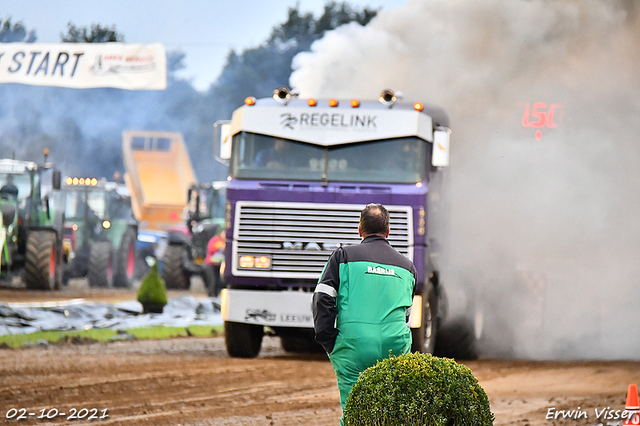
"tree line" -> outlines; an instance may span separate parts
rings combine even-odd
[[[0,84],[0,95],[4,101],[0,106],[0,147],[4,156],[24,160],[41,161],[43,148],[49,148],[51,158],[64,175],[82,175],[112,178],[114,172],[122,173],[121,132],[126,129],[180,131],[184,136],[196,174],[201,181],[225,179],[227,170],[213,159],[213,123],[218,120],[229,119],[233,110],[242,104],[246,96],[269,97],[276,86],[288,85],[292,59],[297,53],[309,50],[312,43],[338,26],[352,22],[365,25],[377,14],[377,10],[366,8],[358,9],[345,2],[332,1],[325,4],[323,11],[317,18],[312,12],[300,12],[298,5],[288,9],[286,21],[276,25],[263,43],[240,52],[229,51],[221,76],[204,92],[196,91],[189,81],[177,77],[176,73],[184,67],[185,53],[178,50],[167,52],[168,87],[163,91],[129,91],[109,88],[75,89],[8,84]],[[65,33],[60,34],[60,42],[86,43],[126,42],[125,36],[113,25],[92,24],[88,27],[69,22]],[[8,18],[0,21],[0,42],[38,42],[36,29],[28,29],[24,23]]]

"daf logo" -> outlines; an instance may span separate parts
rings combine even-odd
[[[328,251],[332,251],[338,248],[341,245],[337,243],[309,242],[283,242],[281,247],[285,250],[306,251],[322,251],[326,250]]]

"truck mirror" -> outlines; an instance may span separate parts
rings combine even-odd
[[[228,165],[228,161],[231,156],[231,135],[230,128],[231,126],[229,121],[219,121],[214,124],[214,155],[216,160],[224,165]]]
[[[432,156],[432,166],[437,167],[445,167],[449,166],[449,159],[450,155],[449,151],[450,145],[450,137],[451,129],[444,127],[438,127],[434,130]]]
[[[53,189],[58,190],[61,188],[61,171],[59,170],[54,170],[52,176],[52,185]]]

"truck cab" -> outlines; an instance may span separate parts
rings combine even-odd
[[[330,254],[341,245],[359,244],[358,227],[360,211],[369,203],[382,203],[390,213],[390,244],[415,263],[418,275],[410,325],[413,333],[414,350],[433,352],[437,322],[440,287],[437,255],[432,248],[436,246],[427,226],[433,200],[430,193],[439,191],[439,171],[448,165],[450,132],[447,114],[439,108],[419,103],[401,102],[392,90],[384,90],[378,100],[340,99],[300,99],[285,88],[277,88],[272,99],[247,98],[244,105],[235,111],[231,121],[220,125],[220,158],[228,161],[229,171],[226,211],[226,245],[223,277],[228,287],[222,292],[222,312],[228,353],[232,356],[257,357],[265,329],[280,336],[285,349],[314,348],[311,300],[316,283]]]

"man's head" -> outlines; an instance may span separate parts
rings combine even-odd
[[[387,238],[389,234],[389,214],[386,208],[380,204],[368,204],[361,213],[360,220],[360,224],[358,228],[360,236],[364,238],[373,235],[378,235]]]

